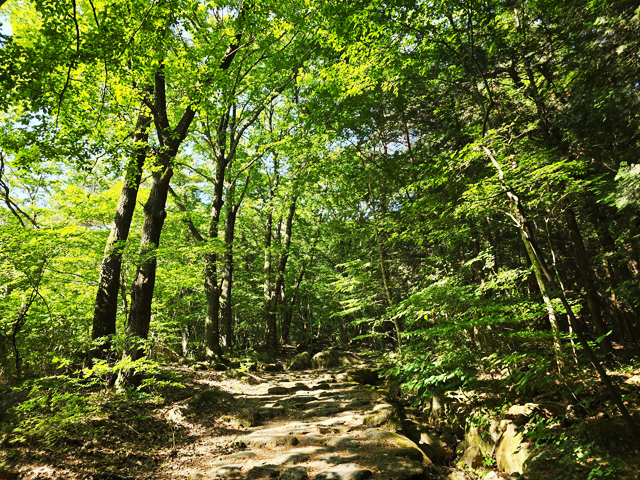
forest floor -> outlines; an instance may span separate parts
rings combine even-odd
[[[353,381],[353,371],[370,371],[371,363],[328,369],[318,369],[295,372],[235,371],[237,378],[231,378],[228,372],[173,365],[165,371],[178,373],[179,384],[161,387],[161,396],[136,400],[107,392],[99,413],[85,420],[82,429],[65,433],[47,447],[26,440],[3,448],[0,458],[0,478],[121,480],[130,479],[182,479],[186,480],[278,478],[282,480],[380,480],[443,479],[455,472],[461,473],[459,479],[484,478],[487,468],[479,478],[470,471],[467,475],[447,466],[434,466],[420,450],[404,443],[399,435],[376,428],[367,421],[372,415],[389,407],[388,393],[382,381]],[[635,479],[633,464],[640,461],[637,450],[629,449],[630,457],[623,475],[609,478]],[[508,477],[504,473],[495,472],[494,480]],[[617,427],[612,435],[619,439],[620,431]]]
[[[283,480],[326,479],[340,480],[437,478],[451,469],[431,467],[429,476],[424,475],[423,462],[430,463],[419,449],[398,445],[396,439],[385,438],[386,432],[366,426],[363,419],[380,405],[386,405],[384,390],[379,386],[356,383],[347,379],[354,366],[294,372],[244,372],[241,378],[232,379],[224,372],[178,367],[183,388],[164,388],[161,403],[110,400],[102,406],[103,415],[87,422],[88,428],[82,433],[61,438],[52,449],[23,444],[4,453],[4,462],[22,479],[83,479],[106,480],[131,479],[244,479],[279,478]]]

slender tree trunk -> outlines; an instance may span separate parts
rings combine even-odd
[[[598,294],[592,279],[591,271],[584,247],[581,233],[578,225],[576,221],[573,209],[570,206],[565,213],[573,246],[579,273],[583,287],[585,288],[587,300],[592,319],[598,336],[600,337],[604,336],[609,332],[602,316]],[[609,338],[605,337],[601,343],[603,350],[607,353],[612,353],[612,346]]]
[[[100,274],[99,284],[95,302],[92,333],[92,340],[115,335],[116,331],[116,320],[118,305],[118,294],[122,265],[122,252],[129,233],[142,174],[142,169],[145,161],[148,137],[148,127],[151,119],[141,113],[138,117],[134,139],[134,152],[127,165],[124,181],[111,230],[105,249]],[[92,352],[93,356],[97,358],[107,358],[113,346],[110,339]]]
[[[523,232],[521,232],[523,243],[532,264],[536,280],[543,298],[551,327],[553,338],[553,343],[558,371],[562,372],[565,366],[564,357],[557,318],[544,275],[529,241]]]
[[[147,339],[150,321],[153,292],[155,283],[157,262],[156,253],[160,241],[160,237],[166,214],[165,209],[170,180],[173,174],[173,169],[169,167],[162,172],[153,173],[153,183],[149,197],[144,207],[145,217],[142,232],[141,244],[139,255],[141,262],[137,270],[135,280],[132,285],[131,302],[127,328],[127,335]],[[143,349],[134,346],[129,356],[134,360],[141,358],[144,354]]]
[[[272,296],[274,296],[274,291],[272,287],[271,277],[272,247],[273,214],[271,210],[267,213],[265,229],[265,251],[263,271],[264,283],[263,289],[264,293],[265,316],[267,331],[266,346],[269,351],[274,351],[277,347],[277,325],[275,312],[271,312],[273,303]]]
[[[140,263],[132,286],[130,308],[126,331],[129,343],[127,355],[133,360],[141,358],[145,352],[138,344],[138,340],[147,338],[149,329],[157,263],[156,252],[159,245],[160,236],[166,215],[165,209],[173,171],[172,162],[188,132],[189,127],[195,116],[195,112],[189,105],[185,110],[176,128],[172,128],[168,123],[164,70],[164,65],[161,65],[155,73],[155,81],[153,109],[154,121],[160,146],[158,158],[162,170],[154,173],[149,197],[144,207],[144,219],[139,254]],[[120,372],[117,384],[131,381],[134,385],[139,381],[139,377],[132,376],[129,370]]]
[[[231,349],[233,345],[233,331],[232,326],[233,322],[232,301],[232,292],[233,272],[234,268],[233,261],[233,245],[235,230],[236,217],[237,211],[234,206],[228,203],[227,214],[225,225],[225,246],[226,250],[223,257],[222,280],[222,315],[224,330],[223,342],[226,349]]]
[[[283,305],[286,305],[282,326],[281,338],[282,344],[288,344],[293,314],[293,310],[297,299],[297,295],[305,273],[306,265],[303,264],[293,291],[289,299],[288,303],[286,303],[286,299],[284,295],[284,288],[283,291],[283,300],[282,298]],[[311,260],[313,262],[313,256]]]
[[[222,353],[220,343],[220,330],[219,325],[220,307],[221,287],[218,283],[218,275],[217,270],[218,254],[214,250],[205,254],[205,291],[207,303],[207,314],[205,320],[205,353],[207,358],[220,357]],[[223,154],[218,154],[213,198],[212,202],[209,226],[208,241],[212,243],[218,238],[218,228],[221,212],[224,205],[223,191],[225,174],[228,161]]]

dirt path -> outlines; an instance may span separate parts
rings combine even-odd
[[[228,404],[230,413],[221,417],[239,427],[215,438],[204,438],[179,450],[167,467],[180,471],[180,476],[192,479],[252,479],[275,478],[282,480],[334,480],[387,479],[404,480],[432,478],[424,470],[431,462],[421,451],[398,435],[372,426],[394,407],[386,401],[383,387],[356,382],[352,379],[371,382],[376,378],[365,365],[321,370],[280,373],[248,377],[249,383],[227,386],[228,395],[210,390],[202,393],[167,413],[179,425],[187,426],[192,418],[205,413],[207,408],[214,410]],[[213,441],[219,448],[211,448]],[[241,392],[228,391],[240,388]]]
[[[401,414],[397,406],[391,404],[385,386],[370,365],[362,364],[329,369],[318,369],[295,372],[254,372],[202,370],[173,366],[166,371],[181,369],[183,388],[174,387],[165,391],[161,405],[120,400],[115,397],[106,403],[99,418],[87,420],[88,429],[83,433],[68,436],[48,450],[24,444],[3,453],[0,459],[0,478],[19,478],[24,480],[63,479],[106,480],[195,480],[202,479],[359,480],[363,479],[426,480],[444,478],[450,470],[445,467],[435,468],[427,456],[415,444],[395,432],[402,427]]]

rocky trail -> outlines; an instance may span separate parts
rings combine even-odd
[[[174,470],[173,478],[204,479],[357,480],[402,480],[435,479],[464,480],[473,478],[466,473],[446,466],[455,456],[453,449],[458,439],[449,433],[450,445],[438,437],[436,432],[423,429],[410,419],[415,413],[397,401],[397,385],[380,378],[375,368],[350,354],[329,352],[317,369],[246,373],[241,384],[227,385],[226,390],[208,389],[168,410],[167,416],[178,425],[187,427],[194,418],[213,412],[226,412],[219,417],[237,428],[220,433],[215,438],[204,437],[176,451],[172,460],[166,463],[166,471]],[[420,445],[398,432],[404,428],[410,430]],[[280,366],[275,365],[265,369],[278,370]],[[491,478],[500,478],[494,473]]]
[[[548,401],[514,406],[481,430],[465,422],[469,407],[465,398],[456,404],[452,398],[446,409],[434,399],[429,407],[421,411],[411,408],[409,400],[398,396],[400,385],[392,378],[384,377],[379,366],[347,352],[328,350],[312,358],[307,354],[296,356],[285,371],[282,364],[202,364],[167,367],[167,373],[179,370],[179,384],[164,388],[160,402],[142,401],[137,403],[107,394],[100,415],[86,420],[84,430],[70,433],[52,446],[46,448],[24,441],[4,450],[0,459],[0,479],[170,480],[246,479],[315,480],[490,480],[528,478],[517,473],[537,458],[544,467],[549,461],[528,446],[518,426],[563,405]],[[610,428],[616,438],[620,435],[620,427],[612,419]],[[553,469],[541,478],[558,478],[558,471]],[[629,461],[630,465],[638,465],[635,451]]]

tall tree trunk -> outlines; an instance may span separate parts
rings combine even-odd
[[[294,307],[297,299],[297,295],[305,273],[306,265],[303,264],[292,293],[287,303],[284,289],[282,289],[282,303],[285,307],[284,315],[282,324],[281,343],[285,345],[289,343],[289,339]],[[310,260],[313,261],[313,256]]]
[[[207,358],[220,357],[222,353],[220,343],[220,330],[219,325],[220,307],[221,287],[218,283],[218,274],[217,269],[218,255],[215,250],[205,254],[205,291],[207,303],[207,314],[205,320],[205,353]],[[221,212],[224,205],[223,195],[225,174],[228,161],[224,154],[220,153],[217,159],[216,175],[210,217],[208,237],[208,241],[212,243],[218,238],[218,228]]]
[[[575,218],[575,214],[571,206],[565,212],[579,273],[583,287],[585,288],[587,300],[592,320],[598,336],[603,337],[609,332],[603,318],[597,291],[593,282],[591,271],[585,250],[580,230]],[[604,337],[601,344],[603,349],[606,353],[612,353],[612,348],[611,341],[608,337]]]
[[[269,351],[275,351],[277,348],[277,325],[275,313],[270,311],[274,302],[271,298],[275,295],[271,280],[272,244],[273,212],[270,210],[267,214],[265,229],[265,251],[263,271],[264,283],[263,289],[264,295],[265,316],[267,332],[266,346]]]
[[[288,260],[292,234],[292,226],[298,197],[294,196],[291,202],[288,215],[285,224],[284,243],[278,264],[278,269],[275,282],[275,286],[273,290],[273,294],[271,300],[271,313],[275,318],[277,310],[277,306],[279,302],[284,295],[284,276]],[[275,319],[270,320],[275,323]]]
[[[177,126],[173,129],[169,124],[167,114],[166,91],[164,72],[164,65],[160,65],[155,74],[154,98],[152,111],[160,147],[158,158],[162,171],[153,173],[153,182],[149,197],[144,207],[144,219],[139,253],[140,263],[132,286],[130,308],[126,332],[130,340],[127,354],[134,360],[144,355],[144,351],[137,344],[137,339],[146,339],[148,335],[157,265],[156,252],[159,245],[160,236],[166,215],[166,204],[171,178],[173,174],[172,162],[188,132],[189,127],[195,116],[195,112],[189,105],[185,110]],[[130,379],[130,372],[121,372],[118,384]],[[132,377],[134,385],[138,381],[137,377]],[[152,104],[147,97],[146,102]]]
[[[599,375],[601,380],[607,389],[612,401],[621,414],[633,436],[636,444],[640,445],[640,431],[626,408],[618,391],[592,349],[577,320],[572,309],[563,293],[559,288],[545,261],[541,251],[536,245],[528,219],[517,195],[506,185],[502,169],[490,150],[483,144],[482,149],[491,161],[497,171],[501,186],[506,196],[513,207],[514,212],[512,218],[519,229],[522,237],[532,255],[545,278],[552,292],[556,293],[566,311],[573,329],[583,350]]]
[[[525,234],[521,231],[523,243],[533,267],[534,272],[547,312],[553,336],[553,343],[558,371],[562,372],[565,366],[560,334],[556,313],[550,295],[546,280],[542,270],[537,260],[533,249]]]
[[[173,174],[173,169],[169,167],[162,172],[153,173],[153,183],[149,197],[144,207],[145,217],[142,232],[141,244],[139,255],[141,262],[137,270],[135,280],[132,285],[130,311],[127,326],[127,335],[147,339],[150,321],[153,292],[155,283],[157,262],[156,253],[160,241],[160,237],[166,214],[165,209],[170,180]],[[144,355],[144,350],[134,346],[129,356],[134,360],[139,359]]]
[[[147,155],[148,128],[151,119],[142,113],[138,116],[134,138],[134,151],[127,164],[125,177],[110,234],[104,252],[94,310],[92,333],[92,340],[115,335],[116,331],[116,320],[118,305],[118,294],[122,265],[122,252],[128,236],[135,207],[142,174],[142,169]],[[94,349],[93,356],[97,358],[107,358],[113,347],[111,339],[107,339],[102,345]]]
[[[225,222],[225,252],[223,256],[222,279],[222,315],[224,331],[223,340],[223,344],[227,349],[231,349],[233,345],[233,332],[232,325],[233,321],[232,302],[232,292],[233,272],[234,268],[233,261],[233,245],[237,210],[229,201],[227,210],[227,214]]]

